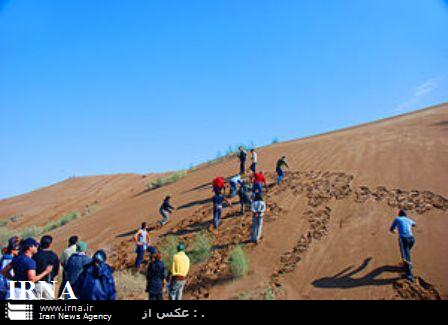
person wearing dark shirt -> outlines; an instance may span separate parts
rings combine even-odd
[[[289,168],[289,167],[285,160],[286,158],[286,156],[282,156],[277,162],[276,167],[277,176],[278,175],[277,179],[277,183],[279,186],[282,182],[284,177],[284,175],[283,167]]]
[[[2,275],[10,279],[10,270],[12,269],[14,273],[12,280],[17,281],[27,281],[36,283],[51,273],[53,269],[53,265],[48,265],[42,273],[37,274],[36,269],[37,269],[36,262],[31,258],[38,252],[39,243],[33,238],[27,238],[20,243],[21,253],[7,266],[2,271]],[[36,299],[36,296],[25,291],[21,291],[21,286],[15,288],[15,298],[21,300],[32,300]],[[31,285],[27,284],[24,289],[29,290]]]
[[[83,270],[72,287],[76,296],[80,300],[116,300],[116,292],[112,269],[106,262],[107,256],[104,250],[99,250],[94,254],[90,263],[84,266]]]
[[[40,274],[45,270],[47,266],[51,265],[53,268],[52,272],[40,280],[46,282],[53,286],[52,281],[54,281],[58,275],[59,271],[59,267],[60,263],[57,254],[50,249],[53,241],[53,237],[46,235],[41,238],[39,249],[37,253],[33,257],[33,259],[36,263],[36,273]],[[47,291],[42,289],[41,283],[40,282],[36,284],[36,292],[38,293],[39,299],[44,299],[49,300],[53,298],[47,293]]]
[[[148,266],[147,275],[147,281],[146,292],[148,292],[148,300],[163,300],[163,289],[166,283],[167,276],[167,272],[166,268],[161,259],[162,259],[161,255],[156,251],[154,247],[151,247],[151,252],[150,262]]]
[[[246,165],[247,153],[244,149],[243,147],[239,147],[238,157],[240,162],[240,175],[244,176],[245,175]]]
[[[251,203],[251,199],[249,193],[249,187],[246,181],[242,181],[241,183],[240,181],[240,186],[238,191],[238,195],[240,200],[241,210],[241,214],[243,215],[245,214],[246,206],[249,206],[250,208]]]
[[[217,230],[219,226],[221,219],[222,212],[223,208],[223,203],[225,202],[231,207],[233,206],[232,205],[230,201],[226,199],[222,193],[218,194],[215,194],[215,195],[212,200],[213,202],[213,225],[215,230]]]
[[[171,205],[170,202],[171,196],[166,196],[159,210],[160,213],[162,217],[162,220],[160,221],[160,225],[163,226],[168,222],[169,218],[169,216],[176,208]]]

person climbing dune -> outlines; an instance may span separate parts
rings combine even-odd
[[[239,149],[237,156],[239,158],[240,166],[240,175],[243,176],[245,175],[246,167],[247,152],[246,151],[244,148],[245,147],[240,146]]]
[[[266,204],[263,200],[261,193],[257,193],[253,202],[251,206],[251,210],[253,214],[253,219],[251,228],[250,237],[251,242],[256,243],[258,243],[261,237],[262,228],[263,224],[263,216],[266,210]]]
[[[283,167],[285,167],[289,169],[289,167],[285,160],[286,160],[286,156],[282,156],[277,162],[276,167],[277,176],[278,175],[277,179],[277,183],[279,186],[282,182],[284,178],[284,174]]]
[[[171,205],[170,202],[171,196],[166,196],[159,210],[160,215],[162,216],[162,220],[160,222],[160,226],[162,227],[169,221],[169,217],[173,210],[176,210],[176,208]]]
[[[223,177],[221,176],[219,176],[214,179],[213,178],[212,184],[213,192],[216,194],[220,194],[225,187],[225,181]]]
[[[233,198],[237,193],[238,189],[238,184],[239,184],[241,180],[241,176],[238,174],[229,179],[229,198]]]
[[[254,174],[256,171],[256,170],[258,162],[258,157],[257,152],[253,149],[251,149],[251,155],[252,163],[250,167],[250,169]]]
[[[238,195],[240,200],[241,210],[241,215],[243,215],[245,214],[246,206],[250,206],[252,202],[250,197],[249,190],[249,186],[247,182],[243,180],[243,181],[240,182],[240,186],[238,191]]]
[[[225,197],[222,193],[218,193],[220,194],[215,194],[213,198],[212,197],[213,205],[213,226],[215,231],[217,231],[220,223],[223,209],[223,203],[225,202],[231,207],[232,207],[232,203],[228,200]]]
[[[263,172],[261,171],[257,173],[254,173],[251,177],[253,184],[253,197],[255,197],[257,193],[263,195],[263,191],[265,188],[267,192],[268,188],[268,187],[266,178]],[[264,189],[263,187],[264,185]]]
[[[405,210],[399,210],[398,215],[394,220],[390,228],[390,232],[394,235],[396,227],[398,229],[399,245],[402,258],[406,271],[406,278],[412,282],[414,278],[413,271],[413,266],[411,260],[411,250],[415,243],[415,239],[412,231],[412,227],[416,227],[416,223],[412,219],[408,218]]]

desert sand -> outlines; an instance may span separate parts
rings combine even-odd
[[[193,267],[186,291],[186,299],[235,299],[243,293],[259,300],[268,289],[275,290],[278,299],[446,299],[448,295],[448,182],[448,103],[413,113],[312,137],[276,144],[258,149],[259,169],[265,171],[271,184],[266,200],[268,206],[262,241],[256,246],[244,243],[248,238],[250,215],[243,219],[236,213],[239,207],[226,209],[219,235],[214,237],[215,250],[212,258],[205,264]],[[119,269],[127,268],[135,258],[129,238],[143,220],[153,224],[160,218],[158,210],[163,197],[168,194],[173,195],[172,203],[179,208],[165,227],[152,233],[155,241],[170,233],[178,235],[187,242],[197,231],[208,228],[211,220],[211,180],[219,175],[228,177],[238,172],[238,159],[232,158],[217,164],[200,166],[176,183],[148,192],[143,191],[151,175],[119,175],[72,179],[31,193],[0,201],[0,219],[15,215],[21,215],[14,227],[42,224],[61,215],[97,202],[99,209],[52,232],[56,250],[62,250],[69,235],[77,234],[94,248],[107,248],[111,253],[111,263]],[[401,279],[400,258],[396,236],[389,234],[388,229],[399,208],[406,208],[418,225],[415,231],[416,242],[413,257],[417,281],[413,284]],[[230,279],[226,261],[230,250],[239,243],[244,244],[250,267],[248,276],[236,281]],[[276,160],[285,154],[289,165],[284,185],[273,185]]]

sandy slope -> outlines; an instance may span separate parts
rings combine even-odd
[[[129,197],[144,190],[147,183],[157,177],[157,174],[142,175],[132,174],[120,174],[116,175],[107,175],[70,178],[62,182],[22,195],[7,199],[0,200],[0,219],[16,216],[17,221],[9,224],[10,227],[20,228],[32,225],[42,225],[52,220],[56,220],[64,214],[76,211],[83,213],[90,208],[91,213],[106,207]]]
[[[250,261],[250,275],[238,281],[227,281],[225,264],[231,245],[247,240],[247,223],[228,211],[219,237],[215,238],[215,244],[225,248],[216,251],[215,255],[207,265],[195,267],[188,289],[188,297],[230,299],[245,291],[257,298],[268,288],[278,288],[278,297],[289,299],[382,299],[418,297],[417,291],[424,287],[424,293],[430,291],[423,282],[415,288],[399,288],[408,284],[393,280],[401,274],[397,268],[399,257],[396,238],[386,233],[399,205],[406,205],[419,226],[416,232],[417,243],[414,252],[415,270],[418,276],[434,285],[441,296],[448,297],[448,242],[446,234],[448,223],[446,200],[448,193],[448,105],[446,104],[402,116],[336,132],[261,148],[259,152],[260,168],[271,173],[279,156],[286,154],[291,172],[283,189],[273,187],[268,196],[269,220],[265,225],[264,240],[256,247],[244,245]],[[168,231],[189,230],[192,234],[201,226],[208,227],[211,189],[207,185],[215,175],[229,176],[237,171],[237,163],[234,159],[218,164],[199,168],[180,181],[152,192],[123,196],[92,215],[75,221],[53,232],[57,242],[57,248],[62,249],[66,238],[76,232],[95,247],[108,247],[119,253],[121,259],[132,259],[132,247],[122,243],[142,220],[153,222],[159,219],[158,210],[161,200],[168,192],[174,196],[173,203],[180,208],[164,230],[154,232],[154,238]],[[47,198],[30,193],[21,201],[16,198],[0,202],[0,216],[20,212],[21,204],[38,209]],[[129,193],[130,189],[117,185],[110,188]]]

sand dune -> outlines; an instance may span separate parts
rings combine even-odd
[[[398,117],[313,137],[278,144],[258,149],[260,168],[268,173],[271,183],[276,160],[286,154],[290,169],[283,187],[272,186],[267,199],[268,209],[262,242],[258,246],[244,245],[250,264],[249,276],[237,281],[229,281],[226,263],[230,249],[248,239],[249,216],[242,220],[232,209],[226,211],[221,232],[213,241],[219,248],[206,264],[194,268],[187,290],[187,297],[201,299],[232,299],[245,292],[259,299],[268,288],[274,289],[279,299],[414,299],[448,297],[448,240],[446,234],[448,226],[448,103]],[[62,211],[89,204],[92,199],[106,202],[99,211],[87,217],[78,219],[54,231],[57,249],[62,249],[66,238],[73,233],[79,234],[94,247],[107,247],[116,254],[111,258],[116,266],[125,267],[133,261],[132,247],[129,243],[129,235],[143,219],[153,223],[159,219],[158,210],[162,198],[167,194],[173,195],[173,204],[180,208],[165,229],[153,232],[155,238],[171,233],[180,234],[187,242],[196,231],[209,226],[211,189],[207,186],[216,175],[230,176],[238,171],[236,158],[217,164],[198,168],[176,183],[142,194],[144,180],[138,175],[123,175],[105,179],[98,179],[80,187],[73,180],[22,196],[0,201],[0,217],[23,213],[19,226],[40,222],[57,217]],[[417,224],[416,235],[417,243],[413,252],[415,272],[420,279],[413,285],[400,280],[399,255],[396,238],[388,233],[388,229],[399,207],[406,207]],[[71,189],[55,204],[61,187]]]

